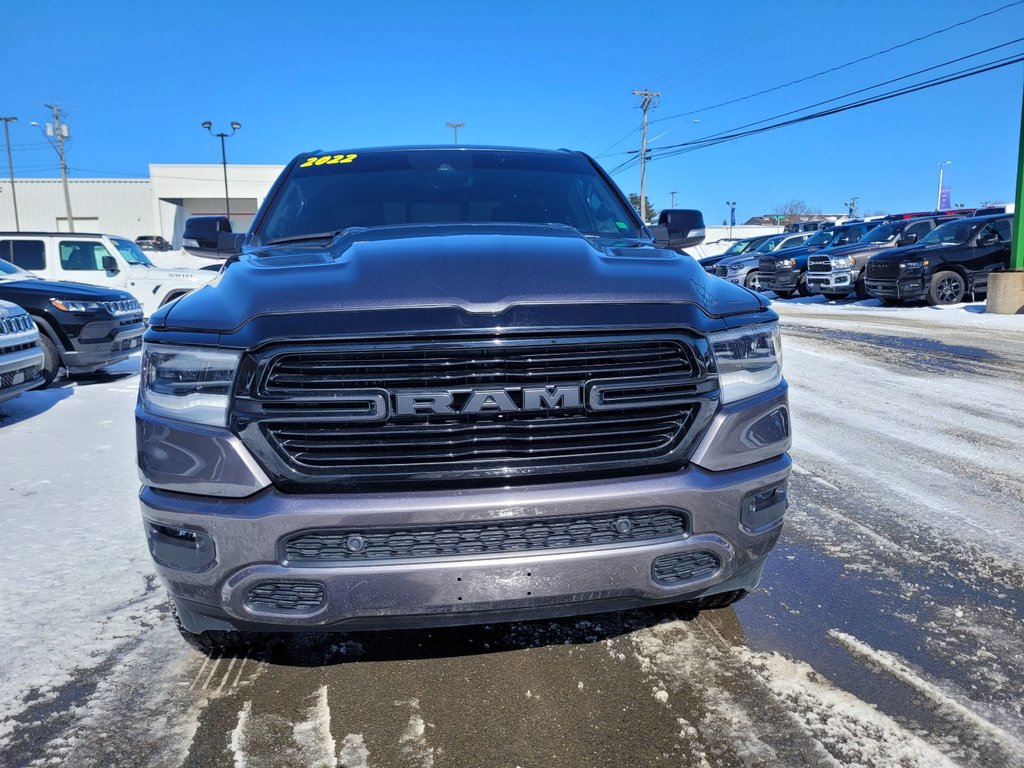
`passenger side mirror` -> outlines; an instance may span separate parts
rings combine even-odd
[[[116,273],[120,271],[117,261],[113,256],[109,255],[102,256],[102,265],[104,270]]]
[[[977,241],[977,246],[990,246],[999,244],[1001,242],[999,236],[993,233],[994,234],[989,234],[982,237]]]
[[[676,249],[697,246],[704,242],[705,236],[705,226],[702,212],[694,209],[670,209],[661,211],[657,224],[649,228],[654,236],[656,244],[661,247]]]
[[[918,235],[915,233],[908,233],[899,238],[896,245],[899,247],[909,245],[916,243],[918,239]]]

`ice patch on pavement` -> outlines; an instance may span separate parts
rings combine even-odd
[[[419,699],[414,699],[395,702],[396,706],[405,706],[412,710],[407,726],[399,738],[399,751],[408,764],[417,768],[432,768],[434,763],[435,749],[428,744],[425,734],[427,725],[419,712]]]
[[[338,763],[339,768],[369,768],[369,751],[365,745],[362,734],[347,734],[343,740],[343,744]]]
[[[330,731],[331,719],[327,686],[323,685],[312,695],[313,703],[306,711],[306,718],[294,723],[279,714],[254,711],[252,701],[246,700],[239,712],[236,727],[228,734],[228,746],[233,756],[235,768],[270,768],[281,765],[296,765],[305,768],[334,768],[339,763],[335,754],[336,744]]]

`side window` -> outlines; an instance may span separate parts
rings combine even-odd
[[[930,222],[918,222],[910,226],[904,231],[903,236],[904,238],[908,235],[916,235],[919,240],[930,231],[931,227]]]
[[[64,270],[71,271],[103,271],[102,261],[104,256],[109,255],[106,248],[102,243],[93,241],[61,241],[59,246],[61,265]]]
[[[1011,220],[1007,219],[996,221],[992,226],[995,233],[1002,242],[1009,242],[1012,240],[1011,229]]]
[[[45,242],[36,240],[6,240],[0,242],[0,258],[27,270],[45,270]]]

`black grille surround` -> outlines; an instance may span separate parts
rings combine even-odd
[[[283,541],[279,558],[287,566],[308,566],[376,564],[448,557],[491,556],[512,553],[567,550],[637,544],[685,537],[688,532],[688,517],[682,511],[663,509],[572,517],[505,520],[459,523],[442,526],[391,528],[316,529],[293,534]]]
[[[901,273],[901,268],[899,262],[889,261],[883,261],[872,259],[867,262],[865,269],[867,279],[895,280],[899,278]]]
[[[722,265],[716,265],[714,274],[719,277],[727,277],[729,270],[728,266]]]
[[[242,358],[229,425],[248,447],[280,490],[297,493],[336,490],[394,490],[395,486],[422,487],[510,484],[542,477],[554,480],[623,473],[665,471],[681,467],[718,406],[718,385],[707,341],[681,332],[554,332],[538,333],[493,332],[471,336],[420,335],[416,338],[275,345]],[[396,414],[397,395],[440,391],[456,393],[455,413],[406,416]],[[504,391],[518,408],[514,411],[459,412],[472,391]],[[577,391],[576,402],[526,409],[526,390]]]
[[[808,271],[818,273],[828,273],[832,271],[831,257],[826,256],[810,256],[808,260]]]
[[[776,272],[777,264],[774,257],[761,257],[758,262],[758,269],[761,274],[772,274]]]
[[[15,379],[18,378],[18,383],[27,382],[39,376],[41,370],[41,366],[32,366],[14,370],[0,375],[0,391],[10,388],[15,385]]]

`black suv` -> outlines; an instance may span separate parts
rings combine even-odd
[[[724,259],[750,252],[758,247],[776,235],[760,235],[758,236],[738,240],[722,253],[704,257],[698,260],[703,269],[710,274],[715,274],[717,264]]]
[[[88,285],[43,280],[0,258],[0,299],[16,303],[29,312],[40,332],[40,344],[45,356],[43,367],[44,387],[53,381],[62,365],[72,374],[90,373],[125,359],[141,347],[142,335],[145,329],[142,310],[135,298],[126,293]]]
[[[890,305],[909,300],[925,300],[933,306],[960,303],[967,294],[987,292],[988,275],[992,271],[1009,266],[1012,226],[1012,214],[1003,214],[954,220],[934,229],[916,244],[891,250],[873,257],[867,262],[865,285],[869,294]]]

